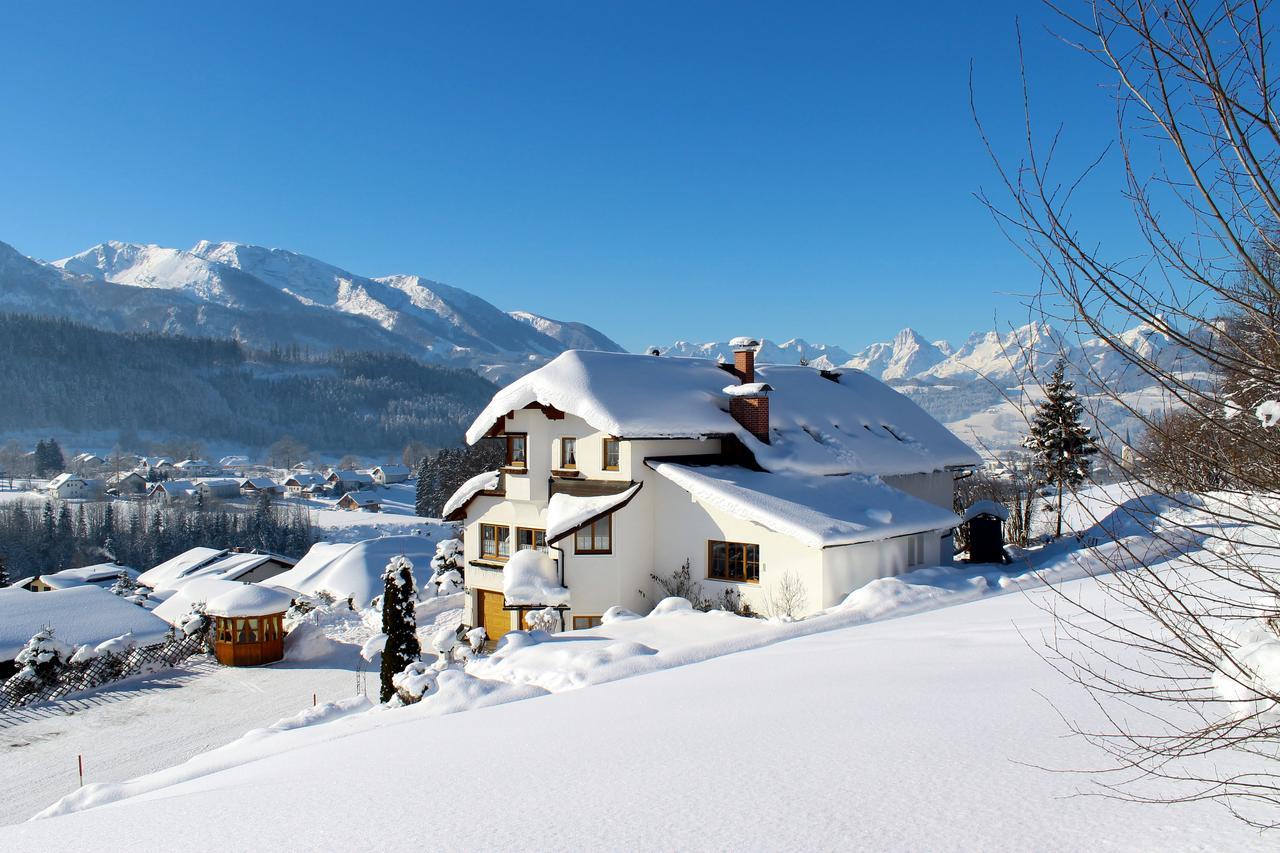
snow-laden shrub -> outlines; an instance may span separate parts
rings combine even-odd
[[[470,648],[474,654],[480,654],[483,650],[485,644],[488,638],[486,629],[480,625],[467,631],[465,637]]]
[[[455,594],[463,589],[463,576],[458,570],[451,569],[436,576],[433,581],[435,583],[438,596],[446,596]]]
[[[462,571],[464,566],[464,547],[463,540],[456,538],[451,538],[437,542],[436,551],[430,564],[434,574],[437,577],[450,571]]]
[[[437,689],[437,673],[426,664],[418,661],[409,664],[399,673],[392,677],[392,682],[396,696],[402,704],[409,705],[417,702]]]
[[[126,572],[122,568],[109,591],[118,596],[128,598],[134,595],[138,585],[134,579]]]
[[[54,628],[45,626],[35,634],[15,657],[15,662],[22,667],[8,682],[27,686],[32,693],[45,686],[54,684],[66,669],[75,650],[55,637]]]
[[[213,627],[213,621],[205,611],[205,602],[193,602],[190,611],[180,619],[177,627],[186,637],[193,637],[200,636],[205,638],[207,643]]]
[[[614,605],[606,610],[601,619],[602,624],[606,625],[615,622],[632,620],[642,618],[641,616],[619,605]]]
[[[656,605],[650,615],[659,615],[682,611],[690,611],[694,609],[693,605],[688,599],[678,596],[672,596],[665,598]]]
[[[560,625],[560,616],[554,608],[546,608],[537,610],[528,611],[525,615],[525,622],[530,631],[554,632]]]

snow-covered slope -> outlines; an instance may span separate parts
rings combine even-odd
[[[111,241],[49,264],[26,258],[11,247],[0,243],[0,309],[64,316],[114,330],[156,331],[235,338],[255,346],[295,343],[313,348],[375,349],[397,351],[428,360],[475,368],[498,379],[535,367],[568,348],[621,349],[597,330],[579,323],[550,321],[535,315],[509,314],[476,295],[414,275],[366,277],[299,253],[238,243],[201,241],[189,250]]]

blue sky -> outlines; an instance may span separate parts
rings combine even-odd
[[[1017,146],[1021,120],[1013,18],[1021,13],[1036,92],[1047,121],[1067,124],[1067,158],[1093,155],[1109,137],[1113,111],[1098,68],[1045,33],[1046,13],[1035,3],[684,3],[312,3],[188,4],[8,3],[0,11],[0,239],[35,257],[58,258],[108,238],[186,247],[201,239],[240,241],[299,250],[364,274],[417,273],[470,290],[499,305],[591,323],[632,349],[676,339],[713,340],[743,333],[861,346],[910,325],[937,339],[1027,318],[1015,295],[1035,289],[1035,271],[1002,237],[972,193],[995,182],[968,112],[968,67],[973,60],[983,115],[1001,140]],[[1113,211],[1098,198],[1095,223],[1106,232]]]

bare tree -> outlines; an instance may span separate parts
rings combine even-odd
[[[1219,800],[1252,825],[1273,828],[1279,823],[1280,682],[1258,657],[1260,645],[1280,651],[1279,511],[1273,495],[1280,481],[1280,431],[1267,429],[1280,414],[1280,356],[1280,196],[1274,183],[1280,139],[1271,43],[1275,15],[1269,3],[1246,0],[1092,0],[1066,6],[1049,0],[1061,23],[1061,38],[1096,60],[1114,85],[1117,134],[1084,173],[1058,175],[1064,129],[1041,135],[1023,67],[1025,124],[1020,157],[1004,157],[973,111],[1003,184],[999,200],[980,194],[1000,225],[1039,270],[1043,286],[1032,307],[1084,336],[1101,338],[1120,359],[1074,366],[1096,392],[1146,428],[1137,446],[1104,421],[1096,425],[1106,443],[1124,445],[1117,459],[1132,488],[1112,491],[1093,519],[1114,533],[1117,545],[1097,555],[1112,572],[1101,580],[1102,602],[1059,594],[1047,655],[1065,675],[1092,690],[1105,723],[1073,725],[1110,759],[1110,792],[1140,800]],[[1128,209],[1146,249],[1139,256],[1111,257],[1074,215],[1080,187],[1106,177],[1098,165],[1117,158],[1125,176],[1114,197]],[[1125,377],[1148,376],[1163,392],[1166,404],[1154,413],[1125,397]],[[1153,334],[1169,339],[1189,360],[1172,363],[1144,342]],[[1214,490],[1194,496],[1176,489]],[[1144,535],[1121,537],[1121,527]]]

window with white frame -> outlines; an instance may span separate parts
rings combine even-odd
[[[925,534],[921,533],[912,535],[906,537],[907,549],[907,567],[912,568],[924,565],[925,559],[924,553],[925,547]]]

